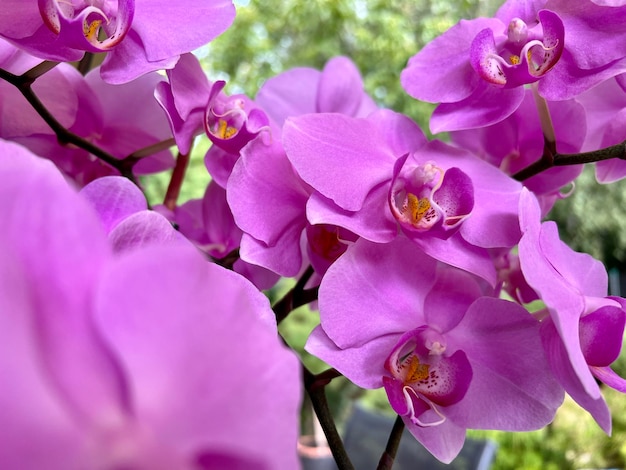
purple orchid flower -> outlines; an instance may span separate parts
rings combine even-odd
[[[561,100],[573,98],[601,82],[626,70],[626,56],[621,45],[624,40],[623,22],[626,8],[607,8],[588,1],[551,0],[515,1],[506,2],[498,11],[495,18],[480,18],[468,21],[463,20],[430,43],[410,60],[401,77],[404,88],[414,98],[440,104],[433,113],[430,126],[433,132],[469,129],[494,124],[511,115],[520,105],[524,97],[523,85],[537,83],[539,94],[549,100]]]
[[[611,426],[610,414],[595,378],[622,392],[626,392],[626,380],[620,378],[608,366],[617,359],[621,349],[624,329],[626,322],[626,300],[615,297],[607,297],[608,279],[604,266],[589,255],[575,252],[560,240],[555,222],[540,222],[540,211],[538,203],[531,193],[524,190],[520,198],[520,223],[523,233],[519,246],[519,252],[521,267],[529,285],[533,287],[545,304],[550,316],[542,324],[542,338],[553,372],[568,393],[584,408],[588,410],[604,431],[610,434]]]
[[[379,244],[360,239],[328,269],[320,285],[319,302],[321,325],[313,331],[305,348],[338,370],[356,384],[364,388],[385,387],[392,408],[399,414],[412,434],[437,458],[448,463],[457,455],[463,445],[466,429],[530,430],[539,428],[551,421],[564,396],[562,390],[552,377],[541,346],[540,324],[519,305],[489,296],[492,289],[470,274],[442,264],[425,254],[408,239],[400,237],[387,244]]]
[[[279,131],[270,121],[267,115],[254,101],[242,94],[227,96],[221,92],[226,82],[218,81],[212,86],[210,104],[205,110],[204,127],[206,133],[213,144],[206,153],[204,161],[208,171],[212,176],[222,187],[226,187],[227,181],[234,166],[241,154],[242,149],[259,135],[267,141],[271,140],[273,135],[278,135]]]
[[[226,82],[220,80],[212,83],[208,80],[197,58],[192,54],[183,54],[174,68],[167,71],[168,81],[159,83],[155,92],[156,99],[166,113],[180,152],[187,155],[191,148],[193,139],[204,131],[214,145],[208,151],[205,157],[207,168],[216,182],[224,187],[242,148],[260,133],[270,129],[269,118],[254,102],[244,95],[227,96],[222,92]]]
[[[241,155],[234,166],[227,184],[227,198],[237,224],[244,232],[240,253],[243,260],[269,269],[283,276],[291,277],[297,275],[311,262],[316,271],[316,277],[310,282],[317,282],[327,268],[356,238],[349,228],[335,227],[333,223],[310,223],[306,215],[307,202],[312,190],[294,169],[283,148],[281,140],[282,127],[287,117],[324,111],[360,115],[368,114],[376,107],[370,97],[365,94],[361,77],[355,65],[346,57],[336,57],[329,61],[322,72],[307,68],[296,68],[271,79],[260,90],[255,101],[270,117],[271,133],[268,139],[257,138],[241,149]],[[212,167],[207,163],[210,173]]]
[[[241,94],[228,97],[221,93],[225,85],[225,81],[217,81],[212,88],[209,100],[211,104],[206,110],[204,125],[206,133],[214,144],[225,151],[232,154],[238,154],[243,147],[263,130],[270,131],[270,122],[265,112],[258,108],[256,104],[246,96]]]
[[[489,249],[515,246],[520,236],[517,216],[520,185],[489,164],[466,152],[437,141],[428,142],[419,127],[405,116],[386,110],[380,110],[363,119],[329,113],[308,115],[288,119],[283,130],[283,140],[288,157],[301,177],[315,190],[307,203],[307,217],[311,224],[330,224],[342,227],[373,242],[386,243],[397,237],[398,227],[426,253],[444,262],[475,273],[495,285],[496,275]]]
[[[431,119],[430,127],[433,133],[479,127],[501,121],[518,108],[524,96],[522,85],[538,81],[553,67],[560,58],[564,45],[563,24],[558,15],[548,10],[543,10],[529,22],[516,17],[506,18],[480,18],[468,21],[464,20],[434,40],[410,60],[401,77],[403,87],[414,98],[431,102],[440,102]]]
[[[92,1],[76,0],[65,1],[55,0],[39,0],[36,5],[33,1],[6,4],[0,13],[0,35],[31,54],[48,60],[69,61],[79,60],[85,51],[95,53],[107,53],[101,69],[103,79],[109,83],[126,83],[146,73],[173,67],[181,54],[189,52],[209,42],[227,29],[235,17],[235,8],[230,0],[211,0],[201,4],[191,1],[173,2],[161,0],[96,0]]]
[[[2,177],[0,216],[0,347],[9,352],[0,356],[3,385],[0,389],[0,441],[0,468],[68,470],[133,468],[166,469],[260,468],[267,469],[298,468],[296,449],[300,395],[298,359],[277,340],[275,320],[266,297],[239,275],[208,262],[189,246],[151,246],[113,255],[99,217],[82,197],[74,192],[50,162],[37,158],[15,143],[0,142],[0,173]],[[243,365],[255,371],[253,393],[248,373],[234,374],[232,368]]]

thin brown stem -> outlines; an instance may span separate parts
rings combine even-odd
[[[318,289],[317,287],[310,289],[304,289],[304,287],[314,272],[313,268],[309,266],[297,283],[288,293],[272,307],[276,317],[277,323],[282,322],[290,312],[299,307],[317,299]]]
[[[548,169],[555,166],[561,166],[574,165],[597,162],[614,158],[626,159],[626,141],[619,144],[593,151],[574,154],[561,154],[557,153],[550,157],[545,156],[541,159],[511,176],[518,181],[523,181]]]
[[[378,465],[377,470],[391,470],[394,462],[404,429],[404,423],[401,417],[397,416],[388,440],[385,451],[382,455]]]
[[[137,150],[130,154],[124,158],[133,159],[140,159],[152,155],[161,151],[169,148],[175,145],[176,143],[174,138],[171,138],[152,144],[141,149]]]
[[[32,83],[39,77],[56,67],[60,63],[53,61],[45,61],[32,68],[20,76],[24,83]]]
[[[84,76],[93,68],[93,64],[95,55],[89,52],[86,52],[83,57],[79,62],[77,66],[78,71]]]
[[[317,376],[313,375],[307,368],[303,366],[303,375],[305,387],[310,398],[316,415],[323,430],[336,464],[339,470],[354,470],[354,467],[349,458],[337,429],[326,398],[325,387],[318,380]]]
[[[189,154],[180,154],[179,152],[176,162],[166,193],[164,200],[164,204],[168,209],[173,211],[175,209],[185,175],[190,159]]]

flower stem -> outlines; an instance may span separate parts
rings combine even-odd
[[[135,151],[124,158],[132,159],[140,159],[154,154],[158,152],[169,148],[176,145],[175,138],[170,138],[159,142],[155,143]]]
[[[541,127],[544,138],[544,155],[548,153],[553,155],[557,153],[556,146],[556,138],[553,124],[546,100],[538,94],[538,82],[536,82],[531,85],[531,89],[538,112]]]
[[[311,302],[317,299],[318,289],[317,287],[310,289],[304,289],[304,287],[314,272],[312,267],[309,266],[295,286],[288,292],[272,307],[276,317],[277,323],[279,323],[286,318],[289,313],[295,309],[301,306]]]
[[[626,141],[619,144],[593,151],[574,154],[561,154],[557,153],[548,158],[544,155],[541,159],[511,176],[518,181],[523,181],[548,169],[555,166],[563,166],[597,162],[609,159],[616,158],[626,160]]]
[[[24,81],[32,84],[37,78],[51,70],[57,66],[60,62],[49,61],[45,61],[32,68],[23,74],[21,76]]]
[[[84,76],[93,68],[94,58],[94,53],[86,52],[82,59],[79,62],[77,66],[78,71]]]
[[[574,154],[561,154],[557,152],[556,143],[556,139],[554,129],[546,100],[540,96],[537,90],[537,85],[535,82],[531,87],[539,115],[542,130],[544,138],[544,148],[542,157],[537,161],[512,175],[513,178],[519,181],[524,181],[552,167],[559,166],[575,165],[596,162],[614,158],[618,158],[626,160],[626,141],[619,144],[594,151]]]
[[[354,470],[354,467],[349,458],[337,429],[326,398],[325,389],[325,385],[330,380],[324,380],[320,381],[317,376],[311,373],[307,368],[303,366],[303,376],[305,388],[311,400],[312,405],[323,431],[337,466],[339,470]]]
[[[139,186],[132,170],[138,159],[134,157],[119,159],[83,138],[65,128],[48,110],[31,88],[34,78],[28,75],[30,72],[34,76],[39,76],[52,68],[57,63],[51,62],[45,62],[21,75],[15,75],[3,69],[0,69],[0,78],[14,85],[38,114],[48,125],[56,135],[58,142],[62,145],[66,145],[70,144],[87,151],[96,157],[119,171],[121,175],[127,178]]]
[[[189,154],[180,154],[179,152],[176,162],[164,199],[164,204],[168,209],[172,211],[175,209],[187,168],[190,158]]]
[[[404,430],[404,423],[401,417],[397,416],[388,440],[385,451],[382,455],[378,465],[377,470],[391,470]]]

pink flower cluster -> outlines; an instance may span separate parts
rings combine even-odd
[[[210,81],[192,51],[227,29],[236,14],[231,1],[90,0],[8,2],[0,13],[0,273],[0,469],[297,469],[296,443],[302,391],[301,365],[276,332],[284,314],[262,294],[284,277],[299,279],[295,291],[319,310],[320,324],[312,330],[305,348],[361,388],[385,388],[391,407],[417,439],[440,461],[450,463],[462,449],[467,429],[534,430],[550,424],[566,392],[610,434],[611,416],[598,382],[626,393],[626,382],[610,368],[620,353],[626,320],[626,299],[609,295],[607,273],[601,262],[564,245],[553,222],[541,222],[583,168],[578,162],[596,162],[598,180],[607,183],[626,177],[626,165],[612,147],[626,139],[626,1],[557,0],[508,0],[493,17],[461,21],[409,59],[399,78],[410,97],[438,103],[430,124],[432,132],[449,132],[449,142],[430,138],[407,116],[378,106],[365,90],[358,68],[348,57],[332,57],[322,70],[296,67],[268,80],[253,97],[226,94],[224,81]],[[176,204],[185,162],[199,134],[211,140],[204,160],[211,179],[202,199]],[[173,168],[172,181],[163,206],[149,207],[136,176]],[[82,75],[70,62],[105,53],[103,64]],[[539,300],[542,308],[531,314],[526,305]]]

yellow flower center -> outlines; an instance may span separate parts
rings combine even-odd
[[[411,355],[409,360],[407,373],[406,374],[405,383],[411,383],[416,382],[427,379],[429,376],[429,364],[421,364],[417,356]]]
[[[237,131],[237,129],[233,127],[228,125],[226,121],[221,118],[218,122],[218,128],[216,133],[219,138],[224,139],[228,139],[232,137]]]
[[[415,224],[421,220],[431,207],[430,201],[425,197],[421,199],[411,193],[407,193],[407,208],[411,218],[412,223]]]

